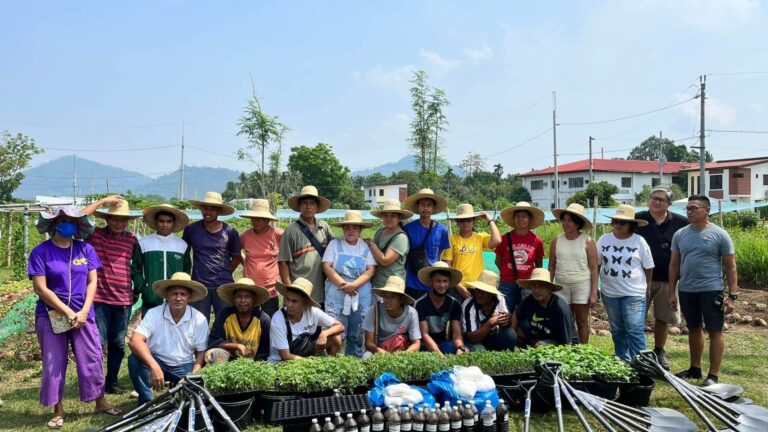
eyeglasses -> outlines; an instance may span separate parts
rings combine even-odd
[[[661,204],[662,203],[668,203],[668,200],[665,198],[651,197],[649,200],[653,202]]]
[[[687,212],[694,212],[700,209],[703,209],[708,207],[698,206],[688,206],[685,208]]]
[[[617,220],[612,220],[612,225],[626,225],[630,222],[629,221]]]

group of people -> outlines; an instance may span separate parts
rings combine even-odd
[[[644,325],[647,306],[653,301],[656,351],[662,365],[669,368],[664,352],[667,325],[678,323],[681,308],[690,329],[691,365],[681,376],[700,379],[705,325],[711,337],[709,380],[716,381],[723,350],[722,328],[724,308],[732,310],[738,289],[732,243],[724,230],[708,222],[709,200],[701,195],[689,198],[687,220],[668,211],[672,194],[662,187],[652,190],[648,211],[636,214],[633,207],[621,204],[611,218],[612,231],[596,242],[587,235],[593,225],[579,204],[552,211],[564,230],[550,245],[548,269],[543,268],[544,243],[533,231],[544,222],[544,211],[522,201],[499,214],[511,230],[501,236],[493,218],[462,203],[453,217],[460,229],[453,235],[432,217],[447,210],[447,199],[426,188],[400,202],[392,199],[370,214],[383,222],[372,238],[362,238],[362,231],[374,225],[352,209],[335,225],[343,234],[336,239],[329,224],[315,216],[330,208],[331,202],[307,185],[287,203],[300,217],[281,231],[266,199],[256,199],[240,217],[250,219],[252,227],[241,233],[218,217],[236,212],[218,193],[208,192],[202,200],[190,200],[203,217],[192,224],[184,212],[168,204],[145,208],[141,216],[133,215],[121,196],[108,196],[82,209],[67,207],[40,216],[37,229],[52,236],[30,253],[29,274],[39,298],[36,313],[36,327],[43,358],[41,404],[55,407],[49,428],[60,428],[65,420],[62,402],[69,344],[76,360],[81,401],[96,401],[96,411],[118,416],[121,412],[107,402],[103,394],[128,392],[117,380],[125,351],[124,342],[133,304],[141,298],[141,320],[130,337],[129,374],[140,404],[152,399],[152,392],[203,367],[205,363],[242,357],[275,362],[311,356],[344,354],[362,357],[399,351],[430,351],[440,355],[551,344],[588,343],[590,310],[598,301],[598,285],[609,319],[617,357],[628,360],[645,348]],[[129,220],[139,217],[155,232],[140,239],[126,230]],[[484,250],[495,251],[499,275],[484,268]],[[723,297],[721,262],[725,265],[731,295]],[[94,229],[89,214],[105,219],[105,227]],[[242,264],[244,277],[235,281],[232,273]],[[488,223],[488,233],[475,231],[478,223]]]

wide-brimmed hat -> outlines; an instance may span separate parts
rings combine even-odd
[[[172,205],[168,204],[162,204],[154,206],[148,207],[143,210],[143,222],[148,226],[154,230],[157,230],[157,224],[156,215],[160,212],[165,212],[173,214],[175,219],[174,224],[173,232],[178,232],[183,230],[189,223],[189,219],[186,213]]]
[[[431,266],[420,269],[417,274],[418,278],[424,285],[431,286],[431,275],[436,271],[444,271],[450,274],[449,279],[450,277],[449,287],[454,287],[463,279],[463,273],[459,270],[451,267],[446,263],[442,261],[437,261]]]
[[[216,192],[208,191],[204,196],[203,200],[189,200],[189,202],[197,208],[200,209],[201,206],[206,206],[217,207],[221,209],[220,214],[223,215],[230,215],[235,212],[235,208],[229,205],[224,203],[223,199],[220,193]]]
[[[182,272],[175,272],[170,279],[160,280],[153,283],[152,287],[154,291],[159,297],[164,298],[168,289],[175,286],[179,286],[190,289],[191,293],[189,300],[190,303],[205,298],[208,294],[207,288],[200,283],[192,280],[189,274]]]
[[[318,208],[317,213],[322,213],[329,209],[331,205],[330,200],[319,195],[317,188],[310,185],[302,187],[300,194],[288,198],[288,207],[297,212],[300,212],[299,205],[300,200],[308,197],[315,198],[318,203]]]
[[[649,223],[644,220],[635,218],[635,209],[633,206],[626,204],[620,204],[616,209],[616,213],[611,216],[605,216],[613,220],[633,222],[637,223],[638,226],[645,226]]]
[[[138,214],[133,214],[130,210],[129,205],[127,201],[121,199],[115,202],[107,207],[106,211],[98,210],[93,212],[94,216],[104,218],[111,216],[125,217],[131,219],[138,218],[142,216]]]
[[[330,224],[335,227],[342,227],[346,225],[350,225],[359,226],[363,228],[367,228],[372,226],[375,224],[372,222],[367,222],[363,221],[361,212],[354,210],[347,210],[342,221]]]
[[[370,214],[375,217],[380,218],[382,217],[383,213],[394,213],[400,215],[400,220],[409,219],[413,216],[413,212],[408,210],[403,209],[401,204],[399,200],[393,199],[389,199],[384,202],[381,209],[374,210],[370,211]]]
[[[308,280],[304,278],[296,278],[291,285],[286,285],[277,280],[275,287],[279,294],[285,296],[287,291],[290,290],[301,294],[308,298],[311,304],[316,307],[320,307],[319,303],[312,299],[311,295],[313,288],[313,284]]]
[[[551,282],[551,276],[550,272],[546,269],[542,268],[535,268],[532,273],[529,279],[521,279],[517,281],[518,285],[523,288],[531,289],[533,284],[538,283],[543,284],[550,288],[553,292],[562,290],[564,288],[562,286]]]
[[[276,221],[279,219],[271,213],[270,208],[269,201],[265,199],[254,199],[252,202],[249,210],[239,215],[242,218],[261,218]]]
[[[406,198],[403,204],[404,208],[414,213],[418,213],[418,201],[425,198],[433,200],[436,204],[433,214],[441,213],[446,210],[448,205],[447,200],[443,197],[434,193],[432,189],[424,188],[419,191],[418,193]]]
[[[584,222],[582,229],[587,231],[591,230],[593,225],[591,221],[585,214],[585,208],[581,205],[577,203],[571,203],[564,209],[556,209],[552,210],[553,215],[559,220],[562,220],[562,214],[567,213],[580,219]]]
[[[518,211],[528,211],[532,216],[529,225],[529,229],[533,230],[535,228],[541,225],[544,221],[544,212],[540,209],[531,205],[529,202],[521,201],[514,206],[503,209],[500,215],[501,219],[511,228],[515,228],[514,219],[514,214]]]
[[[498,275],[491,271],[487,270],[483,270],[479,275],[477,281],[464,282],[465,286],[470,289],[478,289],[492,294],[499,295],[504,295],[497,289],[498,281]]]
[[[83,240],[92,234],[95,226],[86,215],[82,215],[79,208],[72,206],[55,207],[51,213],[41,211],[38,219],[36,223],[36,228],[40,234],[51,234],[56,222],[57,218],[61,216],[68,216],[77,219],[77,230],[73,238]]]
[[[380,297],[385,293],[391,293],[402,294],[405,304],[412,304],[416,301],[413,298],[405,293],[405,281],[398,276],[389,276],[384,286],[382,287],[376,287],[371,290]]]
[[[456,215],[447,218],[453,220],[472,219],[476,219],[480,215],[475,213],[472,205],[466,203],[460,204],[457,208]]]
[[[234,294],[237,290],[244,290],[252,292],[254,294],[255,298],[254,306],[260,306],[270,299],[269,291],[265,288],[255,284],[253,280],[249,278],[241,278],[234,282],[221,285],[218,289],[218,296],[227,303],[233,304]]]

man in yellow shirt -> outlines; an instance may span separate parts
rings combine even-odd
[[[218,295],[226,302],[232,305],[225,308],[217,315],[210,333],[208,346],[209,350],[215,348],[223,349],[229,353],[231,357],[245,357],[265,361],[269,353],[270,340],[269,339],[271,322],[268,314],[262,311],[260,306],[270,299],[270,295],[267,289],[257,285],[250,278],[241,278],[237,282],[225,284],[218,288]]]

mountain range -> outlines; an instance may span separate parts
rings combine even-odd
[[[385,176],[389,176],[393,173],[405,170],[416,171],[416,161],[417,155],[409,154],[394,162],[386,163],[382,165],[372,168],[354,171],[350,174],[360,176],[366,176],[366,177],[378,172]],[[454,174],[460,176],[464,176],[464,170],[460,167],[451,165]]]

